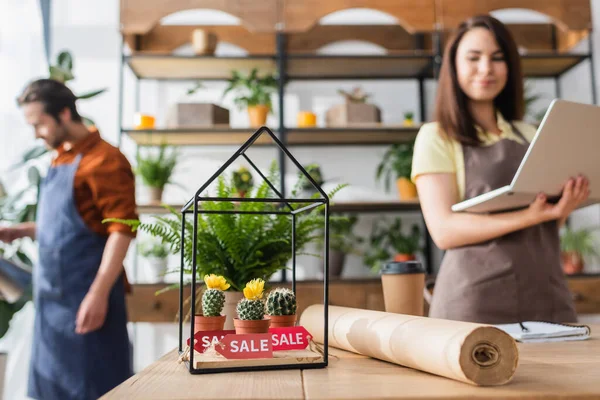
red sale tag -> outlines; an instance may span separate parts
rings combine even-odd
[[[272,335],[273,351],[294,350],[301,350],[306,348],[309,344],[312,335],[302,326],[294,326],[296,327],[274,328],[270,328],[269,331]]]
[[[215,347],[216,351],[228,359],[242,359],[265,358],[273,358],[273,350],[271,334],[267,333],[265,334],[251,334],[229,335],[225,336]]]
[[[196,341],[194,347],[195,351],[202,353],[213,343],[217,343],[223,339],[226,335],[231,334],[235,334],[235,330],[223,330],[221,331],[200,331],[195,333],[194,337]],[[188,338],[187,343],[189,347],[190,341]]]

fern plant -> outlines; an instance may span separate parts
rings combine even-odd
[[[196,260],[198,280],[208,274],[223,275],[234,290],[241,291],[248,282],[254,279],[262,279],[266,281],[275,273],[284,268],[292,256],[292,216],[283,214],[210,214],[198,215]],[[184,274],[190,279],[192,271],[193,237],[193,221],[186,219],[185,237],[181,242],[181,213],[166,205],[171,215],[164,217],[155,217],[156,221],[148,223],[132,220],[109,219],[105,221],[124,223],[134,230],[140,230],[160,239],[164,243],[168,245],[172,253],[178,254],[182,246],[184,250]],[[321,237],[324,220],[319,206],[309,212],[301,213],[296,216],[296,234],[295,241],[296,251],[300,252],[308,243],[318,242]],[[201,205],[203,210],[216,211],[276,211],[279,205],[266,202],[244,202],[237,204],[231,201],[203,201]],[[221,198],[235,197],[237,191],[232,179],[226,180],[222,175],[217,182],[216,195]],[[276,198],[266,181],[250,190],[247,196],[251,198]],[[277,182],[279,173],[275,162],[268,172],[268,181]],[[346,185],[339,185],[327,195],[331,198]],[[292,208],[298,209],[307,205],[306,203],[293,203]]]
[[[148,154],[144,156],[140,154],[136,155],[137,165],[135,171],[142,179],[144,184],[149,187],[164,189],[165,185],[171,182],[171,177],[177,162],[178,153],[174,150],[168,153],[168,147],[164,144],[159,147],[158,155]]]

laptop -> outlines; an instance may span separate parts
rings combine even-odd
[[[456,212],[468,212],[483,213],[505,211],[526,207],[533,202],[538,193],[543,192],[552,203],[559,200],[564,185],[570,177],[575,177],[579,174],[585,175],[590,183],[590,196],[582,207],[600,202],[600,107],[593,105],[583,104],[555,98],[549,107],[511,183],[505,186],[453,205],[452,210]]]

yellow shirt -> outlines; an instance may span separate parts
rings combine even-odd
[[[438,122],[431,122],[423,125],[419,131],[415,142],[411,177],[414,182],[419,175],[431,173],[455,173],[459,196],[457,202],[464,200],[465,190],[465,170],[462,146],[458,141],[446,139],[441,133]],[[497,111],[497,124],[502,133],[498,134],[483,131],[480,127],[476,127],[484,146],[491,145],[503,139],[508,139],[523,143],[522,139],[513,130],[510,124]],[[514,125],[529,142],[533,139],[537,130],[533,125],[520,121],[513,121]]]

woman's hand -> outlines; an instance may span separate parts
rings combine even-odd
[[[534,219],[540,223],[552,220],[564,220],[580,205],[588,199],[590,193],[589,182],[586,177],[580,176],[575,179],[571,179],[566,183],[559,201],[555,204],[551,204],[547,203],[547,197],[543,194],[539,194],[534,201],[529,207],[529,211],[533,216]]]

